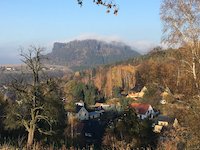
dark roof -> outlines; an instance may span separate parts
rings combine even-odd
[[[90,112],[94,112],[96,110],[94,109],[88,108],[87,111]]]
[[[83,106],[76,105],[76,113],[78,113],[82,107],[85,107]]]
[[[142,85],[136,85],[135,87],[130,90],[133,92],[140,92],[144,86]]]
[[[169,123],[172,124],[174,123],[175,118],[170,117],[168,116],[160,115],[154,120],[159,121],[164,121]]]

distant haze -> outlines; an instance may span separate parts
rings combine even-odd
[[[161,44],[152,41],[144,40],[134,40],[134,41],[122,39],[122,38],[116,35],[110,36],[106,36],[94,34],[88,33],[89,34],[85,33],[87,34],[82,34],[78,36],[71,39],[66,40],[62,40],[58,42],[67,42],[75,40],[79,40],[94,39],[107,42],[121,42],[126,44],[130,46],[134,49],[138,51],[139,53],[144,54],[151,50],[153,48],[160,45]]]
[[[44,47],[45,47],[46,50],[45,53],[51,52],[53,47],[53,43],[56,42],[61,42],[66,43],[70,41],[77,40],[94,39],[103,41],[108,42],[119,42],[127,44],[135,50],[142,54],[144,54],[146,53],[154,47],[159,45],[155,43],[148,41],[130,41],[124,40],[118,36],[105,36],[93,34],[83,34],[81,35],[70,39],[64,40],[59,40],[51,42],[47,43],[49,44],[44,44],[44,46],[42,44],[38,45]],[[20,51],[19,49],[21,46],[15,43],[11,46],[7,46],[9,47],[4,46],[3,48],[1,45],[0,50],[0,64],[18,64],[22,63],[20,59]],[[26,46],[29,44],[25,44],[24,46],[25,51],[29,46]],[[32,43],[28,45],[34,45]]]
[[[10,49],[5,50],[7,49],[1,49],[0,47],[0,64],[17,64],[21,63],[20,58],[20,54],[18,50]]]

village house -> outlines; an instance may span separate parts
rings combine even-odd
[[[104,115],[102,114],[106,111],[102,110],[97,110],[99,111],[93,111],[89,112],[89,119],[93,119],[98,118],[102,115]]]
[[[98,118],[105,112],[104,109],[92,110],[87,110],[84,105],[84,103],[78,102],[80,103],[76,103],[76,115],[79,120],[86,120]]]
[[[156,133],[160,133],[164,127],[171,126],[175,128],[178,126],[178,120],[176,118],[172,118],[167,116],[159,115],[158,117],[154,119],[153,129],[154,127],[153,131]]]
[[[79,120],[88,120],[89,118],[89,113],[84,106],[82,107],[78,107],[77,110],[77,114],[76,115]]]
[[[15,68],[13,67],[6,67],[6,71],[15,71]]]
[[[138,117],[141,119],[150,118],[152,119],[154,117],[155,113],[151,105],[149,104],[136,103],[132,103],[130,106],[130,107],[135,109]]]
[[[131,99],[137,100],[137,98],[142,98],[147,90],[148,89],[144,86],[139,92],[132,92],[130,93],[125,97],[129,98],[133,98]]]

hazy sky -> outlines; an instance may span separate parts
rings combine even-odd
[[[51,51],[54,42],[57,41],[65,42],[76,39],[94,38],[108,40],[118,40],[123,41],[141,50],[142,52],[152,46],[160,44],[161,30],[161,24],[159,14],[160,0],[116,0],[119,6],[119,14],[116,16],[111,13],[107,15],[105,7],[94,5],[92,0],[84,0],[83,8],[82,6],[81,9],[76,0],[0,0],[0,64],[19,63],[19,55],[20,51],[18,47],[22,46],[26,48],[29,45],[36,45],[46,47],[47,52]]]

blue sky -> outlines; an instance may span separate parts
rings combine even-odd
[[[116,0],[119,6],[119,14],[116,16],[111,13],[107,15],[105,7],[94,5],[92,0],[85,0],[83,6],[81,9],[76,0],[1,0],[0,3],[0,57],[0,64],[19,63],[19,47],[22,46],[26,48],[30,45],[33,45],[46,47],[48,53],[50,51],[55,41],[66,42],[75,39],[79,39],[94,38],[108,40],[118,40],[127,43],[143,52],[149,49],[149,47],[159,44],[161,35],[161,24],[159,14],[160,0]]]

